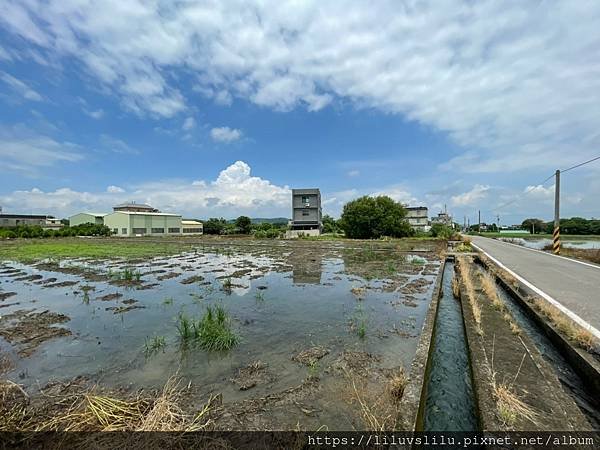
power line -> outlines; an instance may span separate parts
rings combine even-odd
[[[514,199],[498,207],[491,210],[489,211],[497,211],[516,202],[522,197],[526,195],[540,185],[544,185],[547,181],[554,177],[554,173],[540,183],[531,186],[527,189],[521,194],[519,195]]]
[[[592,162],[600,159],[600,155],[596,157],[589,160],[573,166],[568,168],[568,169],[561,170],[561,173],[567,172],[568,171],[582,166]]]
[[[514,199],[494,209],[489,211],[497,211],[518,201],[522,197],[526,195],[538,186],[542,185],[555,176],[555,174],[552,174],[543,181],[537,185],[530,186],[529,188],[525,190],[522,194],[518,196]],[[600,159],[600,155],[596,157],[591,159],[575,165],[561,171],[562,174],[569,171]]]

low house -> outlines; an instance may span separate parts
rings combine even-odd
[[[99,225],[104,225],[104,217],[108,214],[102,213],[98,213],[82,212],[69,217],[69,226],[75,226],[88,223]]]
[[[177,214],[154,212],[118,211],[104,216],[104,225],[110,228],[114,235],[121,237],[140,236],[165,236],[169,235],[173,236],[182,234],[182,216]]]
[[[429,231],[428,207],[420,206],[418,207],[406,207],[407,214],[406,218],[410,226],[416,231],[420,231],[425,232]]]
[[[182,222],[182,232],[184,235],[199,234],[203,234],[203,223],[199,221],[195,220],[188,219],[184,219]]]

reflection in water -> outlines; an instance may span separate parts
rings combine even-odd
[[[288,256],[288,261],[292,268],[293,284],[321,284],[323,255],[318,251],[308,254],[305,252],[294,251]]]

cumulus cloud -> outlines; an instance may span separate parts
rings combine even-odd
[[[454,206],[468,206],[473,205],[483,199],[487,197],[487,194],[490,189],[490,186],[477,184],[472,189],[468,191],[451,197],[451,201]]]
[[[234,129],[227,127],[217,127],[211,129],[210,134],[213,141],[223,143],[230,143],[239,140],[243,135],[242,131],[238,129]]]
[[[43,97],[37,92],[27,85],[27,84],[5,72],[0,72],[0,79],[18,94],[23,98],[33,101],[42,101]]]
[[[600,145],[597,122],[600,111],[600,75],[592,50],[600,46],[600,2],[557,1],[542,9],[536,2],[444,0],[407,5],[390,0],[375,3],[339,2],[180,2],[169,7],[162,2],[106,0],[102,2],[67,2],[60,0],[18,2],[5,2],[1,19],[5,29],[25,39],[40,51],[77,58],[86,71],[121,98],[124,106],[139,113],[170,117],[186,109],[185,93],[177,75],[180,69],[191,75],[194,89],[222,104],[229,104],[235,96],[274,109],[287,110],[300,106],[315,111],[340,98],[348,99],[361,107],[372,107],[398,114],[448,133],[456,142],[468,148],[478,148],[478,154],[449,162],[453,169],[480,172],[552,166],[567,158],[570,162],[584,159]]]
[[[117,186],[109,186],[105,192],[81,192],[66,187],[53,191],[45,192],[37,188],[16,191],[0,197],[0,201],[7,209],[43,212],[54,214],[61,217],[84,211],[110,211],[113,205],[120,202],[133,200],[150,204],[164,211],[181,213],[191,217],[211,217],[215,216],[236,217],[242,214],[254,216],[265,216],[289,215],[291,192],[288,186],[278,186],[263,178],[252,175],[250,166],[242,161],[236,161],[219,173],[214,181],[198,180],[194,181],[176,180],[155,181],[132,186],[126,190]]]

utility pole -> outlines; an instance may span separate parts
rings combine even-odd
[[[558,255],[560,252],[561,243],[560,245],[560,170],[556,170],[555,179],[555,204],[554,219],[553,242],[553,253]]]
[[[481,231],[481,213],[479,209],[478,211],[478,233],[482,232]]]
[[[466,232],[467,224],[466,214],[464,217],[463,227],[463,231],[464,229]]]

